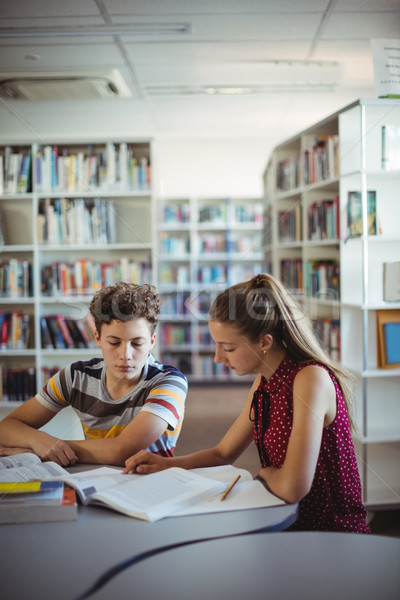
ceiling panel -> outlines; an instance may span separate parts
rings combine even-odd
[[[63,17],[67,16],[74,17],[91,16],[99,14],[99,10],[95,0],[33,0],[1,0],[0,11],[1,18],[9,18],[18,17],[23,19],[34,17],[53,17],[51,16]]]
[[[288,14],[277,13],[272,19],[269,15],[253,15],[249,14],[235,15],[230,14],[214,16],[206,15],[195,15],[190,18],[190,22],[193,26],[193,31],[191,35],[182,35],[168,36],[168,40],[173,41],[179,40],[184,41],[192,40],[201,41],[237,42],[243,40],[253,40],[293,39],[297,40],[312,39],[320,22],[321,14],[305,14],[298,11]],[[136,17],[128,21],[132,23],[158,22],[155,18],[150,19]],[[165,35],[153,36],[154,41],[166,41]],[[170,16],[167,18],[163,18],[162,22],[173,22],[178,21]],[[137,35],[138,41],[142,41],[143,36]],[[113,19],[114,24],[118,21]]]
[[[0,49],[1,53],[5,53],[0,62],[0,70],[39,70],[44,72],[55,69],[62,70],[83,70],[87,68],[107,68],[124,66],[124,62],[117,47],[109,40],[104,40],[104,44],[83,44],[81,39],[72,44],[71,40],[68,44],[61,43],[57,47],[56,53],[52,45],[35,44],[21,45],[12,48],[12,51],[6,52]],[[39,57],[36,61],[25,57],[33,56]]]
[[[334,40],[349,39],[390,38],[399,38],[400,26],[400,8],[395,12],[375,12],[371,19],[371,13],[363,12],[352,13],[352,18],[349,18],[349,14],[332,14],[323,31],[322,35],[322,39],[336,39]]]

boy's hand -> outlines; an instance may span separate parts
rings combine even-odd
[[[42,432],[41,438],[36,439],[32,445],[33,452],[40,457],[42,461],[52,461],[62,466],[74,465],[78,460],[78,458],[67,442],[49,435]]]
[[[142,450],[126,460],[125,463],[125,467],[122,473],[129,474],[136,473],[145,474],[152,473],[172,467],[171,459],[157,455],[148,451]]]
[[[32,449],[27,448],[17,447],[12,447],[0,446],[0,456],[9,456],[24,453],[33,453]]]

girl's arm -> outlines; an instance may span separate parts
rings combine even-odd
[[[287,502],[292,503],[300,501],[311,489],[320,450],[323,428],[335,419],[336,409],[336,391],[330,376],[323,368],[316,366],[309,366],[302,369],[295,377],[293,388],[293,424],[286,455],[283,465],[280,469],[273,467],[262,468],[259,474],[273,493]]]
[[[139,452],[128,459],[123,473],[150,473],[172,467],[179,467],[187,469],[210,466],[215,466],[233,463],[251,443],[253,434],[253,424],[249,418],[249,413],[254,392],[257,388],[259,383],[259,377],[257,377],[251,389],[244,407],[242,411],[235,421],[221,440],[215,447],[200,451],[180,457],[166,458],[144,451]]]

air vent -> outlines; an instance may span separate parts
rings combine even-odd
[[[18,74],[0,76],[0,94],[3,98],[33,101],[60,100],[90,100],[130,97],[131,93],[118,70],[108,72],[72,73],[62,73]]]

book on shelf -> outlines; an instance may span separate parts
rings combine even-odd
[[[88,314],[82,319],[74,319],[60,314],[44,315],[40,319],[42,349],[61,349],[84,348],[95,348],[96,344],[94,334],[94,325],[92,317]]]
[[[144,155],[147,149],[135,144],[129,145],[124,142],[116,144],[110,142],[106,144],[100,144],[95,147],[90,144],[86,146],[74,147],[43,146],[38,149],[34,161],[37,189],[42,192],[53,191],[58,191],[71,193],[105,191],[148,190],[151,185],[151,168],[148,156]]]
[[[65,521],[77,520],[77,503],[75,490],[66,486],[62,481],[52,480],[54,481],[10,482],[0,482],[0,524],[10,524]],[[4,472],[0,469],[0,475]]]
[[[33,397],[37,391],[36,386],[36,378],[35,369],[32,367],[9,367],[3,364],[4,365],[0,365],[0,400],[5,403],[8,402],[23,402]]]
[[[382,128],[382,169],[386,171],[400,170],[400,125],[384,125]]]
[[[5,225],[3,212],[4,211],[0,210],[0,246],[4,246],[6,244],[5,229]],[[1,194],[1,188],[0,186],[0,196]],[[0,168],[1,170],[1,166],[0,164]],[[1,187],[1,183],[0,181],[0,185]]]
[[[122,474],[122,469],[101,467],[82,472],[70,473],[55,463],[42,463],[36,455],[26,453],[0,459],[0,481],[60,480],[75,490],[83,505],[99,505],[111,509],[128,516],[148,521],[156,521],[165,517],[171,517],[183,514],[200,514],[206,512],[218,512],[286,504],[281,500],[269,493],[259,481],[254,481],[249,471],[231,466],[186,470],[174,467],[150,475]],[[232,490],[224,502],[220,501],[223,493],[239,474],[242,479]],[[3,467],[4,461],[16,463],[14,467]]]
[[[17,311],[13,311],[9,313],[0,313],[0,348],[3,350],[8,349],[17,350],[28,349],[31,330],[31,318],[29,314],[24,313]]]
[[[30,260],[24,259],[11,258],[8,260],[4,260],[0,262],[0,297],[22,297],[24,298],[33,296],[33,268]]]
[[[391,309],[387,310],[376,310],[377,334],[377,367],[387,369],[400,368],[400,309]]]
[[[308,240],[340,239],[340,220],[339,197],[337,194],[334,199],[329,199],[313,202],[308,209]]]
[[[383,262],[383,300],[389,302],[400,302],[400,261],[393,262]]]
[[[23,152],[14,151],[10,146],[6,146],[4,152],[4,156],[0,156],[0,194],[8,193],[10,194],[25,193],[31,191],[31,151],[27,150]]]
[[[348,208],[347,212],[348,218],[348,233],[349,237],[354,237],[361,236],[363,231],[362,208],[362,203],[361,192],[357,191],[348,191]],[[381,230],[377,213],[376,195],[376,191],[372,190],[367,190],[367,213],[368,235],[376,235],[381,233]]]

